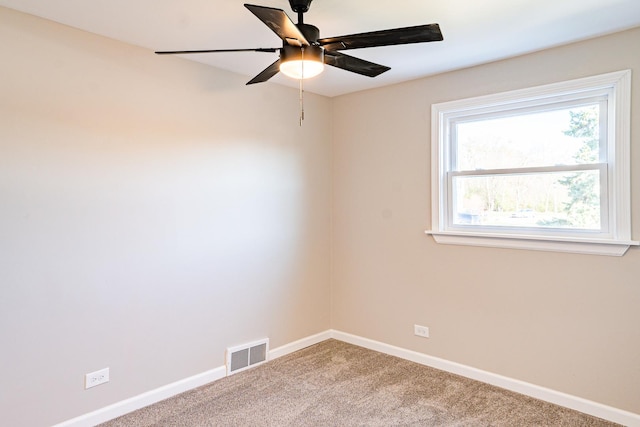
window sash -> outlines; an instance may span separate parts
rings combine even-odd
[[[447,128],[445,140],[449,163],[447,171],[458,171],[459,144],[457,130],[459,124],[472,123],[487,120],[514,117],[521,117],[527,115],[598,105],[599,109],[599,157],[598,161],[602,163],[607,162],[608,156],[608,117],[611,112],[608,106],[609,90],[599,90],[580,94],[579,98],[566,100],[567,94],[559,97],[564,99],[560,102],[551,102],[543,103],[537,102],[532,106],[508,108],[508,105],[501,105],[480,113],[471,113],[460,115],[453,115],[447,119],[445,124]]]
[[[473,171],[447,172],[447,199],[446,208],[444,212],[448,230],[462,230],[469,231],[474,229],[480,231],[496,230],[502,233],[523,234],[531,234],[566,235],[590,237],[598,236],[610,238],[609,215],[610,206],[607,188],[609,187],[608,180],[608,164],[604,163],[597,164],[565,165],[541,167],[485,170]],[[534,175],[564,172],[577,172],[579,171],[597,171],[599,176],[599,200],[600,224],[598,229],[559,227],[533,227],[506,225],[459,224],[454,221],[454,216],[457,212],[456,208],[454,182],[456,177],[477,177]]]

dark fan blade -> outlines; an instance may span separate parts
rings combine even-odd
[[[176,51],[156,51],[155,53],[160,55],[171,54],[183,54],[206,53],[233,52],[277,52],[280,48],[258,48],[254,49],[225,49],[203,50],[198,50]]]
[[[248,4],[243,5],[248,9],[274,32],[284,41],[288,44],[298,46],[309,46],[310,44],[302,33],[283,10],[280,9]]]
[[[279,72],[280,60],[280,58],[247,83],[245,84],[248,85],[258,83],[265,82],[274,76]]]
[[[343,54],[338,52],[325,50],[324,55],[324,60],[325,64],[370,77],[374,77],[387,71],[390,70],[390,67],[385,66],[374,63],[358,58]]]
[[[336,37],[325,38],[318,40],[319,44],[329,50],[342,50],[404,44],[438,41],[444,40],[438,24],[429,24],[418,26],[377,31]]]

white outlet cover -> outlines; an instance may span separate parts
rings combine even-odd
[[[109,381],[109,367],[103,369],[89,373],[85,375],[85,389],[90,389],[88,388],[94,387],[98,385],[103,384]]]
[[[428,338],[429,338],[429,328],[424,326],[416,325],[414,325],[414,334],[417,336]]]

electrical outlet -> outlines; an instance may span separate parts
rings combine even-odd
[[[429,328],[424,326],[416,325],[414,325],[414,334],[417,336],[428,338],[429,338]]]
[[[95,386],[105,383],[109,381],[109,369],[108,367],[98,371],[92,372],[85,375],[85,390]]]

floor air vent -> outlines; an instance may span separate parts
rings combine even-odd
[[[227,349],[226,360],[227,375],[231,375],[267,361],[268,349],[268,338],[262,340],[256,341]]]

